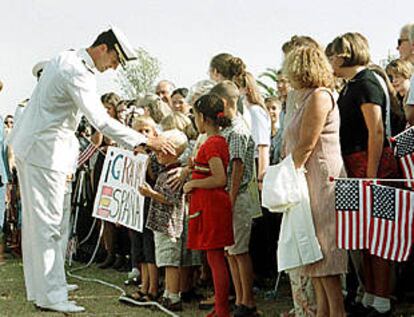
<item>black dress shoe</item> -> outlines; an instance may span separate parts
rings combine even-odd
[[[252,307],[248,307],[244,305],[237,305],[236,309],[234,311],[233,316],[236,317],[254,317],[259,316],[256,306]]]
[[[115,261],[112,266],[113,269],[118,270],[125,266],[126,261],[125,257],[117,254],[116,257]]]
[[[105,261],[98,265],[98,268],[103,269],[108,269],[106,268],[112,267],[116,259],[114,255],[108,255],[105,260]]]
[[[203,300],[204,298],[204,296],[200,294],[196,293],[197,292],[193,289],[190,290],[185,292],[182,292],[181,295],[181,300],[185,303],[197,302]]]
[[[348,306],[347,309],[347,316],[350,317],[366,317],[369,312],[371,312],[372,307],[365,307],[362,303],[358,302],[359,303],[354,303]]]

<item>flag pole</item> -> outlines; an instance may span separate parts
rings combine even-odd
[[[106,156],[106,153],[101,150],[98,146],[89,139],[83,136],[80,137],[85,140],[90,144],[94,146],[95,146],[96,150],[102,154],[102,155]]]
[[[393,182],[414,182],[414,179],[392,179],[374,178],[336,178],[331,176],[330,178],[329,176],[329,181],[332,182],[339,180],[357,180],[374,181]]]
[[[413,126],[409,128],[390,138],[391,143],[392,142],[395,142],[395,138],[397,138],[405,133],[410,130],[414,129],[414,126]]]

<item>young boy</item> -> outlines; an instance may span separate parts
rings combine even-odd
[[[133,266],[136,270],[139,264],[141,269],[141,286],[139,290],[127,296],[138,301],[152,301],[156,299],[158,294],[158,269],[155,263],[155,255],[154,236],[152,231],[144,226],[143,233],[140,233],[136,231],[130,230],[131,250],[131,257]],[[155,121],[150,116],[142,116],[137,118],[136,118],[133,124],[133,129],[147,137],[153,137],[157,134]],[[156,160],[155,155],[151,155],[149,159],[149,164],[147,169],[146,182],[151,185],[155,184],[159,172],[160,166]],[[151,199],[146,197],[144,201],[144,225],[148,217],[149,210]]]
[[[237,104],[240,94],[238,88],[233,82],[227,80],[218,84],[212,88],[211,93],[216,94],[222,98],[224,103],[224,116],[231,120],[231,126],[225,129],[222,133],[229,145],[230,157],[230,161],[227,172],[228,176],[228,188],[233,208],[233,225],[235,244],[227,248],[229,265],[236,293],[236,309],[234,313],[234,317],[253,316],[257,315],[257,311],[252,289],[253,287],[253,271],[252,264],[249,253],[249,244],[251,231],[252,219],[250,212],[253,202],[249,191],[248,186],[255,172],[254,167],[254,151],[255,145],[248,127],[242,116],[237,112]]]
[[[165,290],[161,302],[163,306],[172,311],[182,311],[182,304],[179,293],[180,289],[180,277],[179,270],[181,265],[182,239],[184,216],[184,197],[181,187],[178,191],[165,184],[169,176],[167,172],[180,165],[178,158],[184,151],[188,144],[187,138],[185,134],[177,130],[170,130],[162,133],[162,136],[171,141],[174,145],[176,149],[176,155],[167,154],[160,152],[156,152],[157,161],[163,166],[153,189],[149,184],[140,185],[140,193],[145,196],[151,198],[149,212],[146,226],[154,232],[155,252],[156,263],[158,267],[165,267]]]

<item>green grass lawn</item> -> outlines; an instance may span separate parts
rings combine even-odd
[[[85,282],[72,278],[68,278],[68,283],[75,283],[81,286],[79,290],[70,294],[70,299],[75,300],[87,309],[85,313],[77,314],[79,316],[132,316],[159,317],[167,315],[155,309],[133,306],[128,306],[119,302],[118,298],[122,292],[113,288],[96,283],[90,282]],[[26,301],[23,277],[23,270],[21,261],[13,259],[7,261],[5,265],[0,265],[0,317],[17,317],[40,316],[44,317],[61,316],[66,315],[61,313],[42,312],[35,308],[33,304]],[[277,300],[265,300],[261,293],[256,296],[259,310],[263,311],[263,316],[267,316],[274,317],[279,316],[281,312],[287,311],[292,306],[288,282],[286,277],[282,279]],[[118,286],[129,292],[133,291],[134,287],[126,287],[122,284],[126,277],[126,273],[120,273],[111,269],[104,270],[98,269],[94,266],[74,273],[83,277],[99,279]],[[414,316],[414,302],[408,301],[408,302],[396,304],[393,316]],[[196,304],[185,304],[183,312],[178,313],[179,316],[188,317],[205,316],[207,312],[199,310]]]
[[[85,282],[72,278],[68,278],[68,283],[75,283],[81,286],[79,290],[70,294],[70,299],[75,300],[81,305],[86,308],[86,313],[77,314],[80,316],[142,316],[149,317],[168,316],[158,310],[134,306],[128,306],[119,302],[120,291],[106,286],[91,282]],[[21,261],[17,260],[10,260],[4,265],[0,266],[0,316],[20,317],[33,316],[42,316],[46,317],[59,316],[65,316],[61,313],[42,312],[35,308],[33,304],[26,301],[23,277],[23,270]],[[288,310],[291,304],[288,289],[285,284],[279,299],[275,301],[264,300],[261,296],[257,297],[259,309],[263,312],[263,316],[278,316],[280,312]],[[128,292],[132,291],[133,287],[124,287],[123,282],[127,275],[110,269],[106,270],[100,270],[93,266],[75,273],[84,277],[100,279],[124,288]],[[183,312],[178,313],[179,316],[188,317],[205,316],[207,312],[198,310],[196,304],[185,304]]]

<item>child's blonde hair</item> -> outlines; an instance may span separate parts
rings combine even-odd
[[[138,130],[138,127],[143,125],[147,125],[151,127],[155,130],[156,130],[156,124],[152,117],[148,116],[139,116],[134,119],[132,126],[134,130]]]
[[[266,98],[265,97],[264,101],[266,108],[271,103],[275,103],[278,110],[281,110],[282,108],[282,102],[278,96],[270,96]]]
[[[396,59],[394,60],[393,60],[387,65],[385,69],[388,76],[393,76],[397,75],[401,76],[405,79],[410,79],[413,73],[413,65],[408,61],[407,61],[400,59]]]
[[[168,115],[172,112],[171,108],[163,101],[162,101],[160,97],[154,94],[148,94],[138,100],[138,107],[147,108],[149,111],[150,115],[152,118],[156,123],[160,123],[162,119]]]
[[[163,130],[165,131],[169,130],[176,129],[185,133],[188,139],[196,139],[197,137],[197,133],[194,128],[191,119],[186,115],[181,112],[177,111],[174,111],[163,119],[160,124]]]
[[[182,132],[177,129],[173,129],[171,130],[165,131],[161,133],[161,136],[165,137],[167,139],[172,142],[175,148],[176,153],[176,157],[178,157],[184,152],[188,145],[188,140],[186,135]]]

